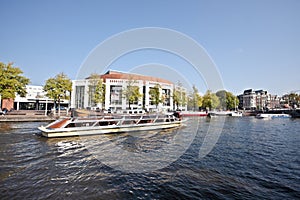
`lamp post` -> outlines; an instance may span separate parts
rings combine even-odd
[[[48,105],[48,97],[46,97],[46,101],[45,112],[45,116],[47,116],[47,112],[48,108],[47,109]]]

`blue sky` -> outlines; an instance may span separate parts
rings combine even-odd
[[[45,80],[61,72],[66,73],[71,79],[75,79],[80,66],[89,54],[97,45],[113,35],[130,29],[146,27],[159,27],[171,29],[181,32],[197,41],[207,52],[217,66],[226,89],[236,94],[242,93],[244,89],[252,88],[257,89],[265,89],[274,94],[281,94],[300,89],[300,1],[296,0],[225,0],[188,1],[154,0],[150,1],[142,0],[114,1],[54,0],[34,1],[0,0],[0,23],[1,27],[0,38],[0,61],[6,63],[12,61],[24,71],[25,75],[31,79],[32,84],[43,85]],[[202,93],[207,89],[204,82],[199,76],[195,76],[189,65],[179,58],[166,52],[148,50],[141,52],[136,52],[123,56],[112,64],[109,68],[124,71],[128,71],[137,66],[149,63],[158,63],[174,67],[178,72],[183,74],[190,84],[195,84]],[[161,76],[166,79],[169,75],[162,70]]]

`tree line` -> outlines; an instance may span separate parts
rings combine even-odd
[[[179,81],[177,85],[173,90],[173,103],[176,108],[187,105],[188,108],[194,110],[199,110],[200,108],[209,109],[214,109],[218,108],[222,109],[226,108],[230,109],[234,108],[234,100],[236,101],[235,105],[238,105],[237,98],[229,92],[223,91],[219,91],[215,94],[208,90],[204,96],[200,96],[199,92],[195,86],[193,86],[193,90],[189,95],[182,89],[182,85]],[[0,93],[2,99],[14,99],[16,94],[17,94],[23,97],[26,95],[26,86],[30,83],[29,79],[22,75],[23,73],[21,69],[13,66],[13,63],[3,64],[5,63],[0,62],[0,75],[1,79],[0,84]],[[72,81],[64,73],[60,73],[54,77],[47,79],[43,87],[47,97],[54,100],[55,108],[57,103],[60,109],[60,99],[70,99],[70,95],[72,91]],[[105,99],[105,86],[100,78],[100,76],[96,74],[92,74],[89,78],[90,84],[89,89],[92,95],[92,101],[97,104],[103,104]],[[129,79],[126,87],[122,89],[122,97],[128,101],[129,106],[143,97],[139,90],[138,86],[135,86],[135,82],[133,79]],[[160,94],[161,85],[157,84],[152,88],[150,88],[149,95],[152,101],[157,107],[159,104],[164,102],[167,97],[166,94]]]
[[[172,95],[174,108],[177,109],[181,106],[187,106],[189,110],[193,110],[196,111],[202,109],[208,110],[215,109],[235,109],[239,103],[237,97],[230,92],[223,90],[221,90],[215,93],[209,90],[202,96],[199,93],[198,89],[194,86],[192,87],[192,91],[188,93],[183,89],[182,85],[179,81],[173,88],[173,94],[161,94],[161,86],[158,84],[151,88],[150,87],[149,95],[152,103],[157,107],[160,103],[164,103],[165,99],[171,97],[167,95]],[[29,79],[22,75],[23,73],[21,69],[13,66],[13,63],[3,64],[5,63],[0,62],[0,93],[2,99],[14,99],[16,94],[17,94],[23,97],[26,95],[26,86],[30,83]],[[47,97],[54,100],[55,108],[57,104],[60,109],[60,99],[69,99],[72,91],[72,81],[63,73],[59,73],[54,77],[47,79],[43,87]],[[89,89],[93,103],[102,105],[105,100],[105,85],[98,74],[92,74],[88,79],[90,83]],[[122,88],[122,97],[127,100],[129,107],[135,102],[141,99],[142,95],[139,90],[139,87],[135,85],[135,80],[129,78],[126,87]]]
[[[23,75],[23,71],[18,67],[13,66],[13,63],[6,64],[0,61],[0,89],[1,101],[4,99],[15,99],[16,95],[20,95],[21,97],[25,97],[26,93],[26,86],[30,83],[30,79],[24,76]],[[46,93],[47,97],[54,100],[54,104],[60,106],[60,99],[70,99],[70,96],[72,88],[72,82],[64,73],[60,73],[54,77],[46,80],[43,88]]]

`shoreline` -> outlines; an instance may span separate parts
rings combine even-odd
[[[3,118],[5,117],[1,118],[0,119],[0,123],[11,122],[48,122],[55,121],[55,119],[53,118],[48,118],[50,117],[44,118],[20,118],[22,117],[18,118],[20,117],[8,118]]]
[[[35,111],[31,110],[29,111],[21,110],[23,111],[15,111],[9,112],[5,115],[0,116],[0,123],[11,122],[49,122],[54,121],[58,118],[57,117],[49,116],[50,115],[45,116],[44,113],[44,111]],[[65,112],[62,116],[60,117],[65,116]]]
[[[0,123],[3,122],[48,122],[56,120],[56,118],[45,116],[33,116],[27,115],[29,116],[23,115],[8,115],[4,116],[0,116]]]

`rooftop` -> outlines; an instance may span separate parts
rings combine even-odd
[[[160,78],[149,76],[138,74],[122,72],[118,71],[110,70],[105,73],[105,74],[99,76],[105,81],[107,79],[130,79],[137,80],[150,81],[163,83],[170,84],[174,84],[171,81]]]

